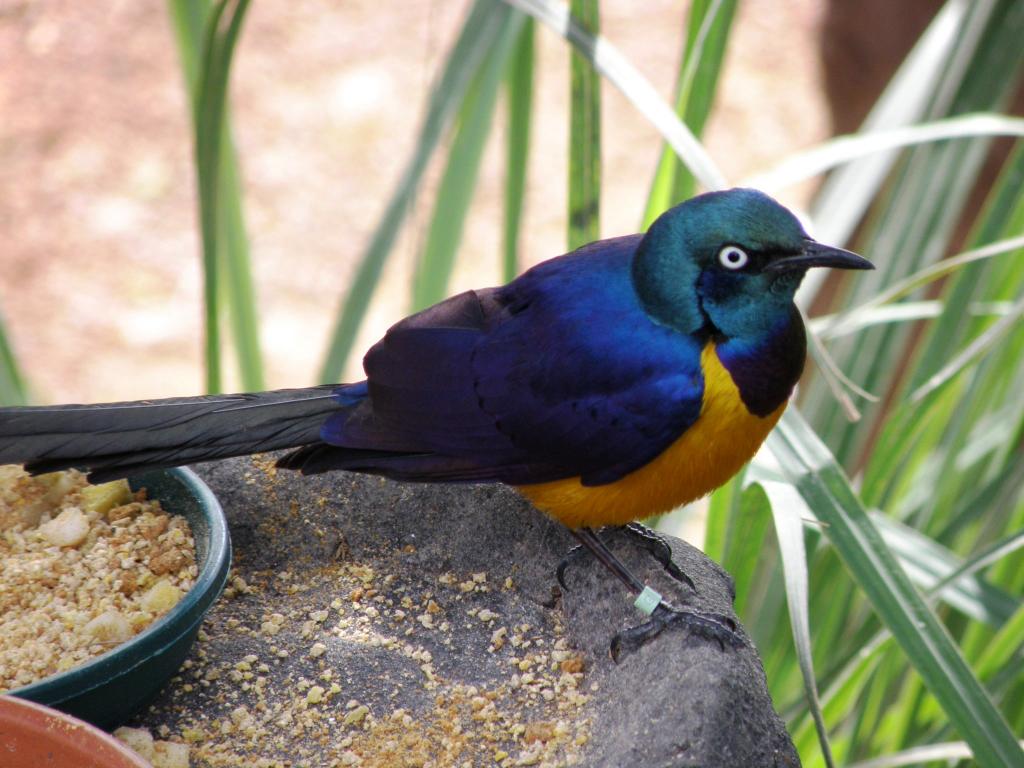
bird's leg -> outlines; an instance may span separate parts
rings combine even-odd
[[[691,634],[718,642],[723,649],[728,645],[738,647],[743,644],[731,619],[721,616],[703,614],[674,608],[657,593],[642,582],[611,552],[591,528],[582,528],[571,531],[584,547],[588,550],[638,598],[636,605],[651,617],[646,623],[619,632],[612,639],[610,649],[613,660],[617,662],[623,652],[628,653],[636,650],[669,628],[677,627],[687,629]],[[655,606],[645,607],[643,601],[648,595],[657,599]]]
[[[589,555],[595,556],[598,560],[621,579],[625,573],[627,578],[632,578],[628,571],[599,539],[597,534],[592,528],[570,529],[570,531],[581,543],[572,547],[558,565],[556,571],[556,577],[560,587],[565,591],[569,591],[565,579],[565,573],[568,567],[582,557]],[[597,541],[600,551],[587,541]],[[627,580],[625,585],[632,590],[634,585]],[[589,540],[583,539],[585,535]],[[612,561],[616,565],[610,565]],[[644,586],[640,584],[640,590]]]
[[[663,537],[651,529],[639,523],[630,523],[619,528],[636,541],[638,545],[650,553],[662,566],[669,575],[676,580],[687,585],[696,593],[696,589],[693,582],[672,559],[672,552],[670,547]],[[589,551],[593,554],[593,549],[580,544],[573,547],[566,555],[559,564],[556,571],[556,575],[559,585],[566,591],[565,572],[569,565],[573,564],[577,559]]]
[[[596,559],[610,571],[634,594],[638,594],[644,590],[645,585],[635,576],[623,564],[600,539],[595,531],[590,528],[571,529],[572,534],[580,541],[581,545],[590,551]],[[564,571],[560,563],[560,569]]]

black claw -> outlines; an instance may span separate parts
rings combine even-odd
[[[647,622],[617,633],[611,640],[610,651],[612,659],[617,663],[623,653],[629,654],[637,650],[669,628],[681,628],[686,630],[693,636],[717,642],[724,652],[726,647],[739,648],[743,646],[744,642],[737,632],[735,623],[730,617],[714,614],[702,614],[689,611],[673,609],[662,603],[655,610]]]
[[[590,553],[581,545],[574,545],[567,553],[559,563],[556,570],[556,578],[563,591],[568,592],[569,590],[565,581],[565,573],[568,567],[581,557]]]
[[[669,575],[677,581],[686,584],[693,592],[697,591],[694,583],[690,577],[682,571],[672,558],[672,551],[670,546],[662,536],[653,530],[639,523],[629,523],[622,529],[632,537],[658,561]]]
[[[641,624],[627,629],[617,633],[612,637],[610,645],[610,654],[613,661],[618,663],[622,654],[631,654],[659,635],[668,626],[664,623],[653,619]]]

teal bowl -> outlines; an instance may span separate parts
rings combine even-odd
[[[197,550],[198,575],[193,587],[172,610],[127,642],[76,667],[6,693],[55,708],[107,730],[117,727],[149,703],[168,679],[178,671],[194,642],[204,616],[223,591],[231,563],[231,545],[226,520],[219,502],[201,479],[188,468],[177,469],[147,472],[128,478],[132,489],[146,488],[150,498],[158,499],[167,512],[183,515],[190,523]]]

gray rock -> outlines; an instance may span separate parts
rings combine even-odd
[[[797,754],[768,696],[762,664],[750,642],[736,650],[671,629],[616,664],[607,652],[613,634],[642,620],[622,586],[588,556],[577,559],[567,572],[568,592],[558,590],[554,568],[575,542],[565,529],[534,510],[511,490],[494,486],[409,485],[346,473],[309,477],[272,469],[266,458],[231,460],[197,467],[226,508],[235,549],[235,572],[257,589],[221,600],[211,613],[190,667],[171,682],[138,724],[176,734],[202,732],[193,751],[193,766],[224,764],[223,759],[297,765],[486,765],[685,766],[799,766]],[[695,583],[697,594],[672,580],[650,556],[625,537],[611,535],[608,544],[633,571],[676,604],[733,618],[731,580],[722,569],[684,542],[671,540],[675,560]],[[307,701],[311,684],[325,688],[323,701]],[[258,659],[240,673],[238,664],[249,654]],[[389,727],[400,721],[406,730],[400,739]],[[364,705],[367,716],[350,715]],[[317,622],[317,609],[330,615]]]

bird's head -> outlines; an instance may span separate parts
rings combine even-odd
[[[719,333],[727,337],[754,336],[775,326],[791,314],[794,295],[807,269],[817,266],[850,269],[872,269],[871,263],[855,253],[819,244],[807,235],[795,215],[762,192],[749,189],[734,189],[697,196],[665,212],[653,223],[639,244],[633,264],[633,280],[645,309],[657,322],[691,334],[710,324]]]

